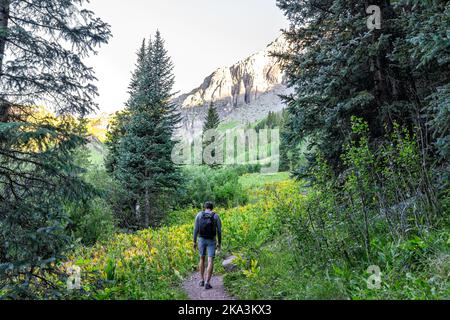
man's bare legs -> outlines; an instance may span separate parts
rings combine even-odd
[[[207,278],[206,283],[210,284],[210,279],[211,281],[214,265],[214,258],[212,257],[208,257],[208,261],[207,274]]]
[[[200,258],[199,266],[199,270],[202,282],[203,281],[205,281],[205,258],[204,256]]]

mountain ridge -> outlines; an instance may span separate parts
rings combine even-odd
[[[183,117],[182,125],[177,135],[191,139],[200,134],[206,110],[210,103],[214,103],[222,121],[238,121],[243,124],[262,119],[271,111],[279,111],[284,107],[279,96],[292,92],[286,87],[286,78],[279,60],[273,53],[285,53],[288,49],[288,44],[283,35],[279,36],[262,50],[240,60],[231,66],[218,68],[204,79],[201,85],[187,93],[180,95],[172,100],[178,107]]]

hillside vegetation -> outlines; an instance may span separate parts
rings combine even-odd
[[[169,299],[185,297],[180,289],[180,281],[194,271],[197,263],[197,254],[192,248],[192,241],[193,221],[198,210],[192,209],[172,212],[167,218],[167,225],[157,229],[147,229],[132,235],[120,234],[105,242],[101,242],[90,248],[85,248],[75,255],[72,262],[81,267],[84,275],[98,274],[104,287],[100,291],[94,290],[99,278],[94,277],[91,285],[86,285],[90,278],[83,278],[84,290],[93,290],[91,298],[112,299]],[[224,243],[222,256],[226,253],[241,254],[245,257],[250,252],[271,241],[281,230],[276,214],[277,198],[287,199],[298,190],[298,185],[292,181],[285,181],[277,184],[265,186],[263,190],[258,191],[260,199],[257,203],[226,209],[217,208],[217,213],[221,215],[224,231]]]
[[[229,82],[220,82],[220,76],[210,83],[225,90],[211,90],[207,100],[211,102],[206,119],[190,118],[174,100],[175,69],[162,34],[158,31],[137,46],[136,63],[131,74],[125,108],[114,114],[88,118],[97,108],[94,70],[83,61],[111,38],[111,27],[86,8],[86,0],[0,1],[0,299],[170,299],[187,298],[180,283],[195,271],[197,257],[192,239],[193,219],[206,201],[213,201],[223,221],[223,250],[217,261],[219,273],[221,257],[236,255],[237,270],[224,276],[226,287],[236,298],[253,299],[448,299],[450,295],[450,126],[450,88],[449,49],[450,2],[414,0],[376,1],[369,7],[366,0],[279,0],[275,2],[290,23],[282,37],[284,51],[262,52],[228,70],[232,96],[246,103],[224,118],[216,92],[228,102]],[[175,138],[178,129],[189,122],[191,128],[203,128],[202,142],[181,151]],[[256,129],[260,134],[257,139],[241,137],[225,142],[221,134],[235,128]],[[272,90],[253,99],[268,84],[283,84],[280,92]],[[190,160],[202,156],[201,164],[180,165],[181,153]],[[268,163],[281,171],[271,175],[260,174]],[[207,81],[194,94],[191,101],[202,98]],[[226,155],[219,150],[225,144],[236,149]],[[256,74],[271,81],[252,81]],[[264,137],[265,129],[277,129]],[[286,94],[275,98],[275,92]]]
[[[373,241],[377,251],[376,258],[370,262],[362,258],[352,266],[338,256],[328,260],[323,254],[325,249],[314,246],[307,234],[314,231],[307,227],[311,208],[321,197],[319,192],[308,189],[308,194],[303,196],[305,189],[302,183],[285,180],[277,183],[262,183],[256,188],[252,186],[256,201],[251,204],[228,209],[220,208],[216,210],[222,218],[224,231],[224,246],[219,258],[232,254],[238,256],[238,271],[226,275],[226,285],[237,298],[248,299],[369,299],[373,298],[392,299],[427,299],[444,297],[449,294],[448,262],[449,228],[433,231],[422,237],[417,236],[392,243],[383,240],[382,235]],[[131,235],[117,234],[107,241],[98,243],[94,247],[81,249],[72,259],[73,263],[83,268],[83,288],[91,299],[173,299],[186,298],[181,288],[181,282],[195,270],[197,262],[197,253],[193,251],[191,243],[193,221],[198,209],[188,209],[174,212],[167,217],[166,226],[156,229],[147,229]],[[382,271],[381,289],[368,289],[367,279],[372,275],[366,271],[370,264],[378,264]],[[218,263],[218,272],[224,272]],[[344,237],[344,232],[335,236]]]

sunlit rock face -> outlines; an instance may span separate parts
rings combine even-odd
[[[268,46],[266,49],[254,54],[230,67],[224,67],[218,69],[205,79],[201,86],[186,94],[179,97],[179,101],[182,108],[187,108],[204,105],[212,101],[214,102],[219,101],[226,103],[229,107],[237,107],[241,104],[249,104],[259,96],[264,93],[270,90],[275,86],[283,83],[284,76],[277,58],[271,56],[271,52],[284,52],[286,47],[286,42],[282,36]]]
[[[181,95],[173,101],[179,106],[184,118],[181,128],[178,132],[180,136],[191,138],[200,133],[207,106],[213,101],[218,110],[222,121],[234,121],[244,124],[264,118],[269,111],[279,111],[284,107],[278,94],[287,94],[289,91],[285,85],[285,77],[278,58],[273,57],[272,53],[286,52],[289,48],[286,41],[282,35],[264,49],[229,67],[219,68],[206,78],[200,86],[189,93]]]

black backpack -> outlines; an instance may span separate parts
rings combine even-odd
[[[199,223],[199,236],[205,239],[214,239],[216,235],[216,226],[215,219],[214,220],[215,213],[214,212],[210,213],[202,212]]]

